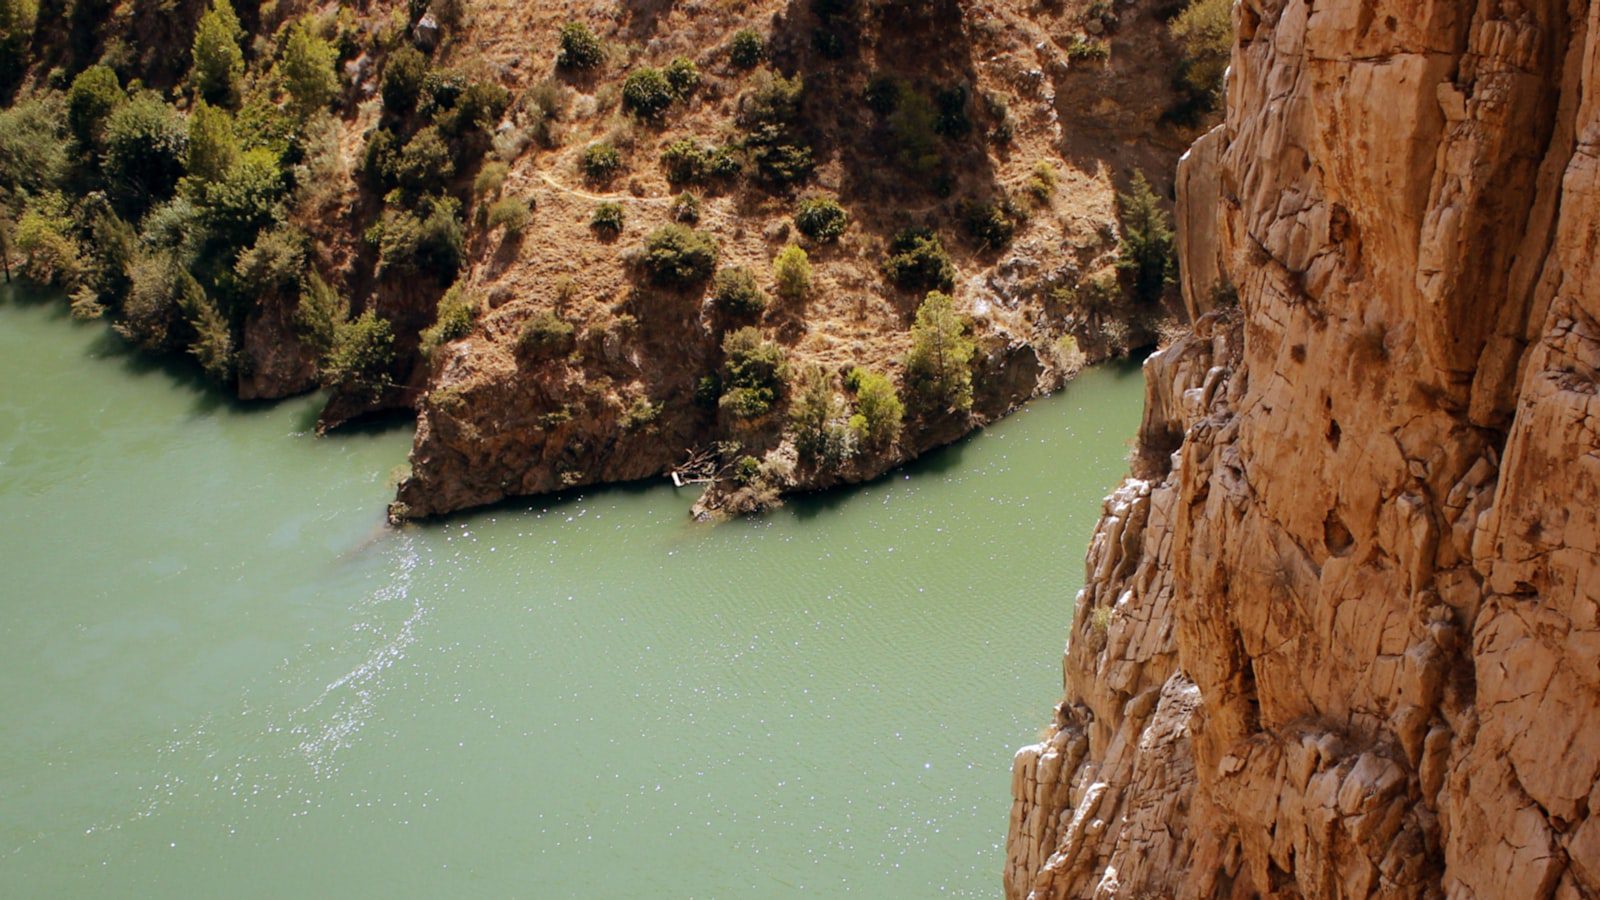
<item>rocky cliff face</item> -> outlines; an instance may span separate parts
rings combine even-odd
[[[1005,883],[1008,896],[1597,896],[1600,887],[1600,731],[1588,722],[1600,703],[1600,203],[1600,5],[1590,0],[1515,0],[1481,4],[1404,0],[1246,0],[1238,6],[1227,121],[1188,157],[1179,178],[1190,305],[1206,306],[1211,251],[1238,290],[1239,310],[1217,310],[1148,364],[1149,402],[1133,476],[1111,498],[1091,548],[1066,655],[1066,695],[1044,740],[1017,753]]]

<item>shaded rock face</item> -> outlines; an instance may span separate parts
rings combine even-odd
[[[1217,191],[1216,246],[1241,306],[1205,316],[1191,335],[1147,362],[1148,405],[1133,476],[1109,498],[1092,546],[1065,657],[1066,695],[1043,742],[1017,752],[1005,878],[1007,896],[1343,896],[1582,897],[1600,893],[1600,597],[1600,3],[1587,0],[1482,4],[1380,0],[1245,2],[1239,6],[1226,124],[1190,162],[1216,166],[1179,179]],[[1190,200],[1183,222],[1206,221]]]

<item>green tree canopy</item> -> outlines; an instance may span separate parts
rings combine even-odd
[[[194,88],[203,99],[215,105],[233,107],[238,101],[238,82],[243,72],[243,56],[238,42],[245,36],[229,0],[213,0],[211,7],[201,17],[193,40],[190,78]]]
[[[965,335],[965,323],[955,310],[952,298],[941,292],[930,292],[918,308],[912,330],[913,346],[906,359],[906,377],[918,399],[928,406],[943,406],[951,410],[964,411],[970,409],[972,400],[971,361],[976,349],[974,342]]]
[[[316,36],[303,19],[291,29],[283,54],[277,68],[285,89],[289,95],[291,109],[302,119],[325,108],[339,93],[339,81],[335,69],[336,51],[330,43]]]

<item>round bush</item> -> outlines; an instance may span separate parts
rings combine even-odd
[[[848,224],[848,214],[834,199],[823,197],[816,197],[804,200],[799,204],[794,219],[796,226],[801,233],[814,240],[825,242],[836,240],[845,230]]]
[[[675,99],[675,91],[665,75],[660,70],[646,67],[631,71],[624,80],[622,91],[623,105],[628,111],[641,118],[654,118],[660,116]]]

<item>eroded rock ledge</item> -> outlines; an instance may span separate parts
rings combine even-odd
[[[1588,897],[1600,895],[1600,678],[1600,100],[1600,3],[1584,2],[1247,1],[1238,6],[1227,121],[1186,164],[1181,221],[1192,230],[1212,221],[1194,198],[1215,191],[1215,251],[1239,293],[1240,311],[1204,317],[1192,335],[1147,362],[1150,398],[1133,475],[1110,499],[1088,555],[1088,585],[1079,596],[1065,662],[1065,696],[1043,741],[1016,754],[1005,879],[1007,896],[1343,896]],[[1185,253],[1209,253],[1214,242],[1187,237]],[[1186,297],[1203,307],[1207,293],[1186,283]]]

